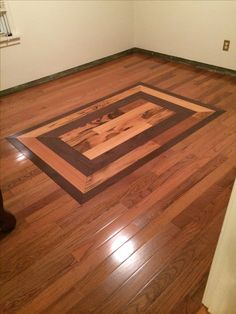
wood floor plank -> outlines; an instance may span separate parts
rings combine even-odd
[[[157,225],[153,224],[153,230],[157,231],[158,229],[157,228],[158,224],[160,226],[161,225],[160,218],[159,216],[157,220],[156,218],[156,224]],[[94,279],[94,275],[93,277],[92,275],[94,281],[95,280],[97,283],[97,280]],[[106,265],[105,270],[107,267]],[[103,270],[102,273],[103,275]]]
[[[84,155],[90,159],[93,159],[108,151],[138,134],[142,133],[142,131],[149,129],[151,126],[156,124],[170,116],[173,115],[173,112],[166,110],[162,110],[163,112],[159,113],[160,110],[152,103],[147,102],[141,106],[130,111],[108,122],[92,129],[94,133],[88,141],[88,146],[91,148],[83,152]],[[144,114],[148,114],[147,118]],[[110,135],[115,134],[112,136]]]
[[[173,96],[168,95],[168,96],[161,92],[157,91],[154,92],[154,91],[147,87],[142,87],[141,90],[145,92],[145,91],[151,94],[152,95],[159,97],[168,101],[173,102],[179,105],[180,106],[182,106],[191,110],[193,110],[197,112],[210,112],[213,110],[206,108],[204,108],[198,105],[190,103],[184,100],[180,99],[176,100],[177,99]]]
[[[197,313],[198,314],[209,314],[209,312],[207,310],[205,306],[202,306]]]
[[[199,250],[203,245],[203,252],[193,259],[192,263],[185,267],[178,278],[179,285],[180,283],[179,289],[174,288],[175,284],[173,281],[170,286],[157,298],[155,300],[148,308],[147,313],[153,313],[153,309],[157,313],[169,313],[172,309],[176,303],[187,295],[187,292],[191,289],[193,289],[197,282],[201,280],[205,273],[205,267],[202,267],[202,264],[206,265],[206,269],[209,268],[214,254],[210,248],[209,250],[209,243],[204,241],[202,244],[200,239],[199,242],[200,242],[197,246]],[[208,233],[217,225],[222,224],[222,219],[223,213],[220,213],[218,217],[217,215],[210,224]],[[168,299],[167,294],[169,298],[169,292],[172,296],[172,300]],[[191,248],[191,250],[194,250],[194,243]],[[191,280],[186,281],[186,277]]]
[[[130,165],[131,165],[136,161],[147,155],[157,149],[160,145],[151,140],[150,141],[126,154],[126,155],[116,160],[116,161],[109,165],[94,173],[89,179],[87,183],[87,189],[91,189],[104,181],[108,178],[112,177],[117,171],[121,171]]]
[[[209,247],[209,242],[205,241],[204,235],[205,235],[205,231],[204,227],[199,220],[195,220],[195,222],[199,227],[197,234],[199,231],[202,241],[200,246],[194,237],[184,250],[180,252],[182,253],[174,260],[173,264],[169,263],[161,272],[157,272],[157,275],[151,278],[147,285],[145,286],[144,280],[147,280],[143,269],[136,276],[132,278],[122,287],[115,293],[113,297],[108,299],[106,304],[102,306],[104,314],[108,310],[111,305],[114,309],[117,308],[117,312],[127,313],[146,312],[148,307],[167,289],[168,285],[172,284],[174,278],[183,273],[188,264],[192,267],[193,260],[197,257],[198,264],[204,255],[205,256],[210,252]],[[215,194],[216,199],[214,199],[212,194],[212,203],[208,206],[206,210],[208,213],[208,224],[210,227],[215,216],[220,215],[214,205],[221,201],[222,203],[222,196],[226,193],[224,191],[218,195]],[[183,230],[186,230],[193,222],[193,220],[188,220],[188,223],[184,225]],[[224,197],[224,204],[226,205],[229,197],[229,193],[227,190],[227,198]],[[149,267],[146,267],[146,272],[150,271]],[[198,214],[203,216],[203,210]],[[198,211],[193,208],[193,212]],[[160,313],[162,313],[162,308],[160,308]],[[204,246],[201,244],[204,240]],[[197,255],[201,252],[201,256]],[[198,245],[195,247],[195,242]],[[216,222],[218,223],[218,217]]]
[[[123,143],[136,135],[137,135],[150,128],[151,126],[145,122],[144,122],[140,119],[141,120],[137,120],[133,123],[132,127],[127,126],[127,131],[126,129],[112,138],[106,140],[99,145],[95,146],[95,147],[90,149],[83,153],[85,156],[91,160],[105,153],[115,147]],[[123,127],[126,128],[126,126]]]
[[[74,261],[73,257],[65,252],[60,252],[62,253],[51,257],[51,259],[45,257],[45,256],[10,280],[5,283],[1,290],[1,310],[8,312],[13,312],[17,310],[35,296],[41,291],[49,284],[59,277],[70,268]],[[40,276],[37,275],[40,271]]]
[[[69,312],[74,312],[78,311],[78,308],[83,311],[94,311],[96,307],[104,301],[107,296],[107,293],[110,294],[130,276],[146,262],[159,249],[164,245],[166,241],[176,233],[169,232],[169,237],[166,233],[164,238],[161,231],[160,234],[158,234],[145,243],[142,247],[133,254],[132,253],[127,260],[122,253],[122,246],[118,252],[114,252],[111,260],[112,264],[109,263],[108,270],[105,263],[99,273],[96,273],[96,277],[91,276],[75,286],[77,289],[82,292],[85,297],[81,300],[76,299],[76,303]],[[104,277],[104,271],[107,272],[110,268],[110,266],[112,271],[111,275]],[[114,266],[121,264],[118,268]],[[120,260],[124,260],[123,264]],[[90,300],[89,304],[88,304],[87,300]]]
[[[96,102],[96,104],[89,107],[83,110],[78,111],[60,119],[55,122],[55,121],[51,122],[45,126],[41,127],[36,130],[30,131],[26,133],[23,134],[22,137],[36,137],[66,124],[66,123],[74,121],[74,120],[82,117],[93,111],[98,109],[103,108],[118,100],[123,98],[125,95],[129,96],[138,91],[138,88],[133,87],[128,91],[127,91],[111,97],[108,99],[102,101]]]
[[[123,114],[121,110],[117,109],[119,110],[115,110],[110,113],[102,115],[99,119],[92,120],[91,122],[87,123],[84,125],[74,129],[61,135],[60,138],[65,142],[71,146],[75,146],[79,144],[81,140],[81,138],[86,139],[91,135],[91,136],[96,134],[93,130],[93,128],[99,125],[107,122]]]
[[[197,313],[200,308],[203,297],[203,294],[205,286],[207,281],[208,275],[207,271],[205,275],[203,275],[202,280],[197,282],[194,288],[189,292],[187,296],[181,299],[179,303],[175,305],[172,311],[174,314],[183,313]]]
[[[78,190],[84,191],[87,179],[87,177],[78,171],[76,169],[63,159],[52,151],[50,150],[36,139],[35,138],[19,137],[20,141],[31,150],[36,154],[43,160],[46,162],[49,162],[51,167],[57,171],[62,174],[65,169],[65,179],[68,179],[68,181],[74,183],[72,184],[80,189]]]
[[[0,301],[1,311],[8,313],[90,313],[182,313],[194,314],[202,307],[201,299],[232,187],[236,174],[236,78],[215,73],[141,54],[132,54],[96,67],[1,98],[1,136],[0,140],[1,160],[1,187],[6,208],[15,214],[18,223],[16,229],[8,236],[1,236],[0,249]],[[13,147],[4,137],[29,128],[137,83],[143,82],[191,99],[212,105],[227,112],[172,147],[82,205],[78,203]],[[113,171],[120,169],[141,154],[146,154],[169,140],[183,130],[211,114],[210,110],[182,100],[178,106],[196,110],[197,114],[165,132],[163,137],[158,135],[133,154],[128,154],[113,164],[114,168],[105,167],[91,178],[91,185],[101,182]],[[109,117],[105,116],[83,129],[68,133],[64,139],[73,146],[86,137],[93,128],[106,128],[101,123],[109,119],[111,128],[114,119],[121,119],[121,124],[133,123],[132,117],[122,122],[122,116],[143,105],[148,101],[143,99],[127,104]],[[79,111],[82,115],[107,106],[121,99],[119,95]],[[56,123],[52,122],[37,130],[36,136],[68,122],[63,118]],[[144,120],[152,125],[156,123],[155,107],[151,109],[150,121]],[[118,142],[106,143],[105,152]],[[70,122],[78,118],[78,114],[70,113]],[[127,96],[142,90],[138,88],[128,92]],[[84,145],[80,152],[88,151],[91,147]],[[154,92],[157,97],[164,97],[162,92]],[[74,181],[77,185],[79,181],[75,175]],[[174,101],[169,95],[167,101]],[[77,136],[82,131],[84,137]]]
[[[4,269],[4,273],[1,273],[0,280],[1,285],[15,276],[19,273],[26,269],[36,261],[52,249],[50,248],[60,242],[63,237],[63,231],[55,224],[50,224],[44,229],[44,234],[37,237],[31,236],[30,241],[25,242],[20,245],[18,245],[15,249],[8,252],[7,256],[1,257],[1,269]],[[27,248],[29,245],[31,248],[30,255],[26,255]]]

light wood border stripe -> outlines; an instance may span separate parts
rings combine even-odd
[[[84,175],[78,170],[72,166],[67,162],[35,138],[18,137],[17,139],[41,159],[57,172],[74,186],[84,193],[85,192],[85,187],[87,179],[88,178]]]
[[[148,94],[165,100],[179,106],[192,110],[196,112],[214,112],[214,110],[210,109],[200,105],[195,104],[195,103],[178,98],[166,93],[150,88],[149,87],[140,85],[140,87],[141,91]]]
[[[103,100],[99,101],[92,105],[83,109],[77,108],[79,109],[75,112],[53,121],[34,130],[28,132],[21,135],[23,137],[37,137],[44,134],[56,129],[71,122],[81,118],[87,115],[92,112],[99,110],[108,106],[112,104],[117,101],[121,100],[136,93],[140,91],[140,86],[136,86],[127,90],[115,95]]]

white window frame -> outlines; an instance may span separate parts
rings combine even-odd
[[[4,0],[0,0],[0,24],[1,28],[0,37],[0,47],[6,47],[12,45],[18,44],[20,41],[20,36],[15,33],[13,29],[11,21],[9,22],[9,13],[7,8],[6,3]]]

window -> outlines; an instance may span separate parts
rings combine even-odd
[[[0,13],[0,35],[3,36],[12,36],[12,34],[9,24],[6,12],[7,11],[3,8],[1,8]]]
[[[19,36],[17,36],[12,33],[11,26],[9,22],[7,11],[5,4],[3,0],[0,0],[0,46],[3,47],[10,45],[15,44],[19,42]]]

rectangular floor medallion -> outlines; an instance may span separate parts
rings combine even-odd
[[[224,112],[212,106],[203,104],[165,91],[143,83],[138,83],[121,91],[85,105],[67,113],[11,136],[7,139],[19,150],[35,163],[39,168],[50,176],[54,181],[81,203],[85,202],[105,188],[165,151]]]

